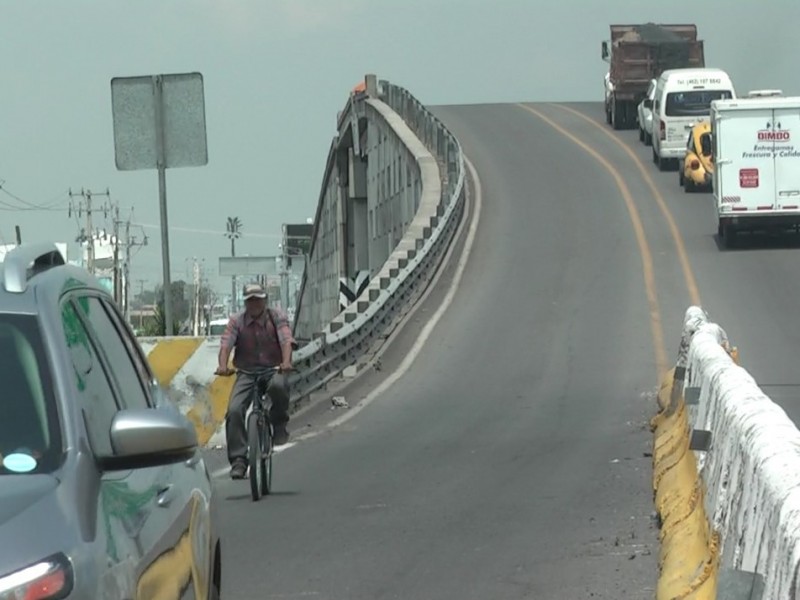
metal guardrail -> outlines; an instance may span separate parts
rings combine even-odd
[[[408,231],[397,247],[406,249],[392,254],[387,261],[389,276],[377,276],[380,285],[368,288],[368,300],[358,299],[332,322],[321,335],[294,353],[293,362],[297,370],[290,378],[293,396],[301,398],[320,388],[354,362],[380,338],[417,290],[425,285],[438,267],[457,228],[463,211],[466,191],[464,159],[460,145],[450,131],[428,110],[404,88],[381,79],[379,83],[379,100],[397,114],[428,150],[438,163],[441,186],[441,195],[435,210],[422,231]]]

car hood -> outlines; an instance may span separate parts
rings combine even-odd
[[[25,512],[29,510],[36,512],[36,505],[44,498],[54,493],[59,484],[59,480],[50,475],[0,475],[0,528],[4,528],[17,518],[23,517]]]

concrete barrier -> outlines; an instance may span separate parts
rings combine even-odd
[[[724,329],[711,321],[699,307],[687,310],[678,362],[661,386],[658,415],[654,419],[654,479],[657,509],[662,521],[661,573],[657,598],[723,598],[727,600],[800,598],[800,432],[785,412],[761,390],[751,375],[738,364],[738,351],[731,347]]]
[[[219,337],[165,337],[161,338],[141,338],[139,341],[147,357],[156,378],[179,408],[194,424],[197,431],[200,444],[204,446],[208,443],[223,421],[231,389],[234,381],[234,377],[219,377],[213,374],[217,364],[220,341]]]

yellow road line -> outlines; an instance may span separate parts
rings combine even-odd
[[[179,338],[160,340],[148,355],[147,358],[158,381],[163,387],[168,388],[173,378],[194,353],[204,340],[204,338],[186,338]]]
[[[579,111],[567,106],[556,104],[559,108],[573,114],[595,126],[622,148],[634,162],[641,173],[652,193],[668,225],[675,244],[691,303],[697,306],[701,305],[699,290],[685,247],[682,236],[670,210],[649,171],[632,149],[603,125]]]
[[[642,267],[650,316],[650,324],[653,340],[656,363],[659,378],[668,370],[661,315],[657,296],[655,276],[652,255],[635,201],[624,179],[618,170],[604,157],[593,148],[564,128],[534,108],[523,104],[518,104],[518,106],[541,119],[583,149],[593,157],[612,175],[623,198],[630,217],[635,234],[642,262]]]

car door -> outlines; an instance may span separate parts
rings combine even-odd
[[[104,533],[107,572],[99,591],[101,597],[182,599],[196,597],[191,581],[191,556],[184,551],[191,513],[191,488],[176,484],[182,464],[106,472],[102,474],[98,502],[98,530]],[[109,304],[101,295],[92,293],[74,293],[63,300],[62,319],[72,335],[86,341],[72,359],[78,359],[77,393],[83,407],[87,431],[93,451],[97,454],[113,454],[108,433],[116,411],[129,408],[153,408],[148,385],[115,324]]]
[[[210,478],[199,448],[194,457],[184,462],[171,465],[172,492],[176,498],[175,505],[184,507],[173,527],[180,533],[178,547],[182,556],[190,559],[192,583],[184,592],[185,597],[206,600],[209,592],[207,586],[211,579],[213,564],[211,509],[210,505],[212,492]],[[167,409],[177,410],[159,384],[130,328],[125,322],[114,304],[106,298],[101,300],[145,387],[151,391],[150,402],[165,404]],[[145,592],[147,581],[159,573],[160,567],[150,566],[141,580]],[[162,558],[158,565],[167,560]]]

